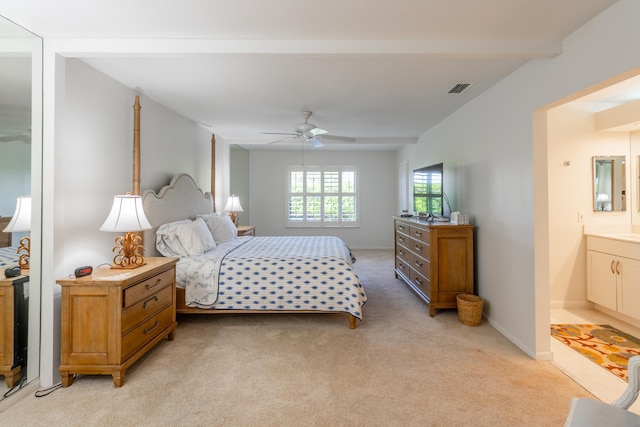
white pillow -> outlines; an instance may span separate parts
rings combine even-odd
[[[213,214],[199,215],[198,217],[204,220],[214,239],[217,244],[223,243],[232,240],[237,237],[238,232],[237,228],[229,216],[212,213]]]
[[[216,244],[210,231],[203,219],[198,218],[194,221],[188,220],[183,220],[161,225],[157,231],[156,247],[161,254],[165,256],[177,257],[194,256],[200,255],[205,252],[216,248]]]

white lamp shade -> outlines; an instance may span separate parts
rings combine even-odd
[[[9,232],[21,232],[30,231],[31,217],[31,197],[29,196],[17,197],[16,209],[14,214],[11,220],[7,226],[3,231],[8,233]]]
[[[608,194],[604,193],[600,193],[602,194],[598,194],[597,199],[598,202],[607,202],[609,201],[609,197]]]
[[[226,212],[243,212],[243,210],[239,200],[239,196],[231,195],[228,199],[227,203],[224,210]]]
[[[145,215],[143,210],[142,201],[140,196],[127,194],[128,195],[118,195],[114,196],[113,206],[110,213],[104,223],[100,228],[101,231],[118,232],[131,232],[144,230],[152,228]]]

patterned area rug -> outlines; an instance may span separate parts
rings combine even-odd
[[[608,325],[576,324],[556,324],[551,326],[551,335],[558,340],[581,354],[605,369],[628,382],[627,371],[628,359],[635,355],[640,355],[640,340],[628,334]]]

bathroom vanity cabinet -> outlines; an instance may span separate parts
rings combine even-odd
[[[604,235],[600,236],[587,235],[587,296],[588,300],[609,309],[633,318],[640,320],[640,239],[636,242],[631,238],[626,238],[622,235],[613,234],[609,236]]]

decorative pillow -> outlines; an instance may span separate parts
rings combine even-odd
[[[213,214],[199,215],[198,217],[204,220],[212,235],[214,240],[218,244],[232,240],[237,237],[238,232],[237,228],[229,216],[212,213]]]
[[[195,256],[203,254],[205,252],[216,248],[216,244],[210,231],[203,219],[198,218],[194,221],[188,220],[182,220],[162,225],[158,228],[157,233],[156,246],[161,255],[173,257]]]

